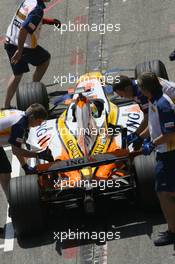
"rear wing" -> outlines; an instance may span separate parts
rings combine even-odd
[[[56,172],[58,173],[71,171],[78,170],[82,169],[86,167],[97,167],[101,165],[105,165],[109,164],[128,160],[130,156],[129,150],[125,149],[119,149],[115,151],[107,153],[89,156],[86,156],[74,159],[65,160],[61,160],[50,163],[42,164],[37,165],[38,174],[47,174]]]

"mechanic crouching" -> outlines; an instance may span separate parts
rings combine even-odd
[[[156,152],[156,156],[157,164],[155,170],[155,189],[157,193],[163,213],[168,225],[168,230],[164,232],[161,232],[157,239],[153,241],[156,246],[161,246],[175,243],[175,176],[174,172],[175,156],[175,106],[169,96],[163,93],[161,85],[157,77],[154,73],[143,73],[138,79],[138,83],[142,93],[144,95],[148,98],[149,102],[148,115],[148,127],[139,135],[145,139],[142,148],[144,155],[150,155],[153,150],[157,151]],[[150,139],[146,138],[150,135]]]
[[[0,182],[3,190],[8,200],[8,186],[10,179],[11,169],[11,165],[3,148],[3,146],[11,144],[13,154],[17,157],[20,163],[26,174],[32,174],[36,173],[36,169],[34,167],[30,167],[26,162],[26,158],[32,158],[32,157],[41,159],[49,161],[53,161],[53,159],[50,151],[47,149],[39,153],[34,152],[26,149],[21,148],[22,144],[25,143],[25,137],[30,127],[35,127],[40,125],[47,117],[47,112],[43,106],[37,103],[30,106],[25,112],[18,110],[0,110]]]

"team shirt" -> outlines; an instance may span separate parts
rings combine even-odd
[[[151,138],[153,140],[162,135],[170,133],[175,132],[175,106],[173,102],[170,97],[165,94],[164,93],[161,97],[157,98],[151,102],[149,102],[148,121],[148,125]],[[161,144],[156,147],[156,151],[162,153],[170,151],[175,150],[175,140],[169,144]]]
[[[24,141],[25,134],[27,133],[28,129],[28,119],[25,113],[25,112],[18,110],[1,110],[0,113],[0,146],[2,146],[10,144],[20,147],[21,145]]]
[[[138,85],[137,84],[137,80],[132,80],[132,85],[134,93],[134,99],[140,106],[142,111],[146,114],[148,113],[149,102],[148,101],[147,97],[143,95]],[[175,104],[175,83],[171,81],[169,81],[159,77],[159,81],[162,86],[163,93],[167,94],[172,100]]]
[[[11,44],[18,46],[18,39],[20,28],[23,27],[27,30],[29,34],[27,36],[26,40],[24,44],[24,47],[29,48],[34,48],[37,46],[42,24],[43,17],[44,13],[43,9],[45,8],[45,5],[42,0],[24,0],[19,7],[16,12],[7,30],[6,36],[6,40]]]

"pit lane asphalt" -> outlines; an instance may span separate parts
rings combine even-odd
[[[79,74],[92,70],[101,70],[116,67],[126,67],[133,68],[136,64],[148,59],[160,59],[166,64],[170,79],[175,80],[174,69],[174,63],[168,61],[168,55],[175,46],[175,23],[174,16],[175,8],[173,0],[122,0],[91,0],[87,1],[67,0],[55,0],[49,5],[47,16],[51,16],[59,18],[65,23],[69,21],[79,23],[113,23],[111,24],[121,23],[121,32],[111,32],[101,35],[95,32],[82,32],[78,34],[74,32],[63,33],[62,37],[58,31],[54,31],[52,27],[45,26],[41,35],[41,44],[51,52],[52,57],[51,64],[43,80],[44,83],[52,83],[54,80],[54,76],[63,75],[68,75],[68,73]],[[12,251],[4,252],[3,248],[0,248],[0,264],[12,263],[17,264],[80,263],[96,263],[123,264],[127,263],[132,264],[145,264],[149,263],[158,264],[169,264],[174,263],[174,249],[173,245],[155,249],[150,238],[152,233],[166,228],[161,213],[145,213],[132,206],[125,203],[112,203],[109,207],[109,203],[104,202],[95,219],[86,219],[78,209],[69,209],[66,213],[54,214],[50,216],[49,228],[43,236],[36,237],[26,240],[20,241],[14,240],[14,247]],[[86,243],[85,241],[67,241],[62,244],[54,239],[53,231],[68,230],[69,228],[75,230],[111,231],[117,227],[116,230],[121,232],[121,240],[108,241],[106,245],[98,245]],[[3,104],[5,93],[5,88],[11,73],[7,57],[3,49],[2,41],[2,37],[19,1],[6,0],[1,0],[0,7],[1,34],[0,38],[1,44],[0,51],[0,103]],[[0,225],[2,226],[6,221],[7,205],[1,191],[0,193]],[[23,82],[31,81],[31,73],[25,75]],[[4,244],[4,239],[0,238],[0,245]],[[11,159],[10,150],[8,154]],[[61,89],[66,89],[66,85]]]

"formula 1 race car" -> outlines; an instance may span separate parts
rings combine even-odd
[[[143,114],[138,104],[132,101],[122,100],[118,97],[114,97],[110,100],[107,94],[112,91],[102,81],[102,75],[98,72],[91,72],[82,76],[77,83],[75,89],[70,91],[55,98],[54,105],[49,111],[49,103],[46,87],[40,83],[35,83],[29,84],[18,91],[17,98],[18,107],[25,109],[32,103],[39,102],[47,107],[49,114],[49,119],[39,127],[31,128],[29,133],[27,143],[35,150],[50,149],[53,157],[53,162],[45,163],[34,159],[34,163],[37,167],[37,175],[21,176],[11,179],[9,190],[9,198],[10,212],[13,225],[17,235],[21,235],[30,234],[34,231],[40,231],[43,227],[45,218],[44,215],[52,203],[57,206],[75,203],[83,206],[86,213],[93,213],[95,209],[95,204],[98,199],[105,196],[109,196],[116,199],[124,197],[129,199],[131,194],[136,194],[143,206],[154,206],[157,202],[153,180],[155,157],[154,153],[148,157],[141,155],[137,156],[141,152],[136,153],[127,148],[126,139],[126,135],[136,130],[143,118]],[[143,71],[148,68],[155,72],[161,77],[165,78],[166,71],[158,60],[142,64],[136,67],[136,73],[141,67]],[[66,109],[55,109],[61,104],[66,105]],[[161,71],[157,73],[157,67],[160,67]],[[162,75],[162,67],[164,72]]]

